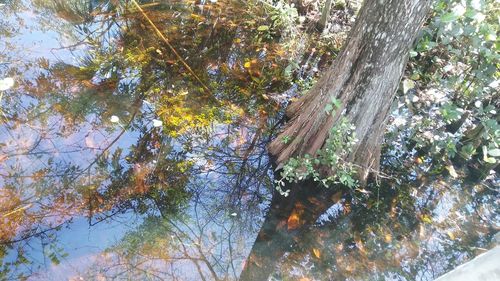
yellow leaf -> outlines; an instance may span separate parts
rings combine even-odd
[[[245,61],[244,67],[246,68],[250,68],[251,64],[251,62],[247,61],[246,63]]]
[[[455,235],[450,231],[448,231],[447,234],[450,238],[451,240],[455,240]]]
[[[386,243],[390,243],[392,241],[392,237],[390,233],[388,233],[385,235],[385,239]]]
[[[321,253],[319,249],[313,248],[312,251],[315,257],[319,259],[320,259],[321,255]]]
[[[288,219],[287,222],[288,231],[289,230],[297,229],[299,227],[300,223],[300,219],[298,214],[296,213],[292,213]]]
[[[431,217],[427,215],[423,215],[422,217],[422,221],[426,223],[432,223],[432,219]]]

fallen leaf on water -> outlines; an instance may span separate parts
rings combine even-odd
[[[5,77],[7,78],[0,79],[0,91],[8,90],[9,89],[14,86],[14,79],[10,77]]]
[[[421,157],[419,157],[415,159],[415,162],[418,164],[422,164],[424,161],[425,160]]]
[[[457,178],[458,176],[458,175],[455,170],[453,165],[450,165],[446,167],[446,168],[451,176],[454,178]]]
[[[392,237],[390,233],[388,233],[385,235],[385,239],[386,243],[390,243],[392,241]]]
[[[113,123],[116,123],[120,121],[118,116],[113,115],[113,116],[110,117],[110,121]]]
[[[161,120],[153,119],[153,126],[156,127],[160,127],[164,124],[163,123]]]
[[[319,259],[320,259],[321,255],[321,253],[319,249],[313,248],[312,251],[315,257]]]
[[[293,230],[298,228],[300,223],[300,219],[297,213],[292,213],[288,219],[287,222],[287,226],[288,230]]]
[[[432,223],[432,218],[428,215],[422,215],[421,220],[426,223]]]

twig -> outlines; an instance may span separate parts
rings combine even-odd
[[[161,39],[165,42],[172,52],[197,81],[198,81],[203,88],[208,94],[212,95],[212,92],[205,84],[195,73],[191,68],[184,60],[170,43],[168,39],[166,37],[158,28],[144,11],[141,7],[135,0],[131,0],[131,1],[141,13],[151,26],[153,29]]]

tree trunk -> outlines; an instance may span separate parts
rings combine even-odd
[[[343,197],[343,192],[335,188],[331,188],[327,189],[312,180],[308,180],[300,183],[293,183],[286,187],[290,189],[290,195],[287,197],[282,196],[278,193],[274,194],[271,204],[264,223],[261,228],[247,260],[243,271],[240,276],[240,280],[248,281],[261,280],[267,280],[270,274],[272,274],[281,257],[287,252],[293,250],[294,245],[298,243],[301,238],[317,220],[319,216],[325,212],[331,205],[339,201]]]
[[[286,116],[290,119],[283,132],[269,145],[269,152],[275,157],[278,168],[282,167],[290,157],[302,156],[306,154],[315,155],[323,146],[328,136],[329,130],[334,126],[341,116],[345,116],[356,127],[355,132],[359,140],[346,160],[351,162],[359,167],[359,177],[363,183],[369,172],[378,170],[380,155],[380,146],[385,128],[384,123],[397,89],[408,58],[408,53],[426,16],[431,0],[366,0],[359,13],[358,18],[342,51],[329,69],[308,93],[288,107]],[[341,107],[333,116],[324,110],[333,97],[341,102]],[[282,140],[284,136],[292,140],[286,144]]]
[[[428,12],[431,0],[366,0],[363,5],[347,42],[338,57],[330,68],[307,94],[288,107],[287,114],[289,121],[284,130],[269,146],[269,152],[274,157],[278,169],[282,167],[290,157],[302,156],[306,154],[315,155],[323,146],[328,136],[329,131],[343,115],[356,127],[355,132],[359,140],[346,160],[358,165],[360,181],[365,181],[370,171],[378,169],[380,157],[381,143],[385,127],[384,123],[387,116],[407,61],[408,53]],[[296,238],[316,221],[319,216],[334,203],[335,186],[329,189],[322,188],[310,180],[301,183],[289,184],[285,189],[291,189],[289,197],[284,197],[275,192],[267,217],[254,245],[239,280],[266,280],[273,271],[277,262],[291,246]],[[333,98],[340,100],[341,106],[334,115],[328,114],[324,109]],[[286,144],[282,140],[284,136],[292,140]]]
[[[332,4],[331,1],[333,0],[326,0],[325,6],[324,6],[322,10],[322,14],[320,19],[318,23],[318,26],[319,30],[323,31],[324,27],[325,29],[329,17]]]

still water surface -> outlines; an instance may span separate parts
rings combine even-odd
[[[133,3],[126,1],[31,1],[0,1],[0,78],[12,77],[16,84],[1,93],[0,119],[0,280],[237,280],[265,217],[273,191],[273,172],[265,147],[278,127],[284,99],[295,93],[297,88],[286,73],[290,57],[278,40],[257,30],[267,18],[257,5],[235,1],[164,1],[139,3],[146,14],[169,41],[163,40]],[[310,230],[296,237],[271,278],[285,280],[431,280],[492,246],[492,237],[499,229],[498,192],[493,181],[467,183],[440,175],[429,176],[425,167],[409,167],[398,164],[397,153],[389,153],[382,166],[398,178],[353,196],[340,191],[331,198],[331,207]],[[312,70],[320,58],[307,58]],[[385,151],[395,148],[388,142]]]

